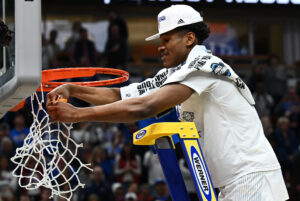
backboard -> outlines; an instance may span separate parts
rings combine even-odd
[[[2,14],[0,17],[8,26],[10,30],[14,31],[12,42],[9,47],[0,47],[0,118],[4,116],[8,111],[24,99],[28,97],[37,89],[40,84],[41,78],[41,56],[42,52],[41,45],[41,0],[0,0],[1,5],[0,5]]]

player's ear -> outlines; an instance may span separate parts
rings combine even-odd
[[[195,33],[191,32],[187,32],[185,35],[185,40],[186,46],[190,47],[191,46],[195,46],[193,45],[197,44],[197,39]]]

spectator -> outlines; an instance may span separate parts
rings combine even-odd
[[[166,182],[164,179],[158,178],[155,182],[155,192],[154,201],[171,201],[171,200],[168,189]]]
[[[81,183],[86,184],[90,182],[91,175],[91,171],[89,169],[85,168],[81,168],[79,172],[78,173],[79,179]],[[89,161],[85,159],[84,156],[79,158],[82,162],[83,163],[87,164],[88,162]],[[80,191],[75,193],[77,197],[79,192],[80,194]]]
[[[50,196],[51,198],[51,190],[46,188],[44,188],[41,193],[40,197],[40,201],[51,201]]]
[[[297,95],[296,90],[296,89],[292,87],[288,89],[288,91],[282,99],[280,103],[278,104],[276,108],[276,112],[280,115],[289,116],[291,112],[293,104],[294,105],[300,105],[300,97]]]
[[[109,144],[112,142],[115,135],[118,131],[118,127],[117,124],[108,123],[104,122],[100,123],[100,126],[103,132],[103,139],[104,143],[103,141],[105,147],[111,146]]]
[[[71,134],[73,139],[78,143],[82,143],[84,142],[85,144],[90,141],[89,140],[89,139],[92,135],[91,131],[92,127],[92,123],[90,122],[80,122],[75,125],[74,124],[74,129],[71,130]]]
[[[298,104],[292,104],[291,107],[290,111],[286,113],[286,117],[289,119],[290,123],[290,127],[297,135],[298,141],[300,138],[300,126],[299,128],[300,124],[300,103]]]
[[[23,146],[23,142],[25,138],[28,134],[29,132],[29,128],[25,126],[25,118],[23,114],[19,113],[15,115],[14,122],[14,129],[11,130],[10,135],[11,138],[17,147],[19,147]]]
[[[115,11],[112,10],[108,12],[109,27],[108,30],[108,36],[111,37],[112,33],[109,31],[111,31],[110,27],[114,25],[117,25],[119,27],[121,36],[127,39],[128,39],[128,31],[126,23],[124,19],[120,17],[120,15]]]
[[[136,194],[132,192],[128,192],[125,196],[125,201],[137,201],[137,195]]]
[[[15,152],[15,148],[12,141],[9,137],[3,137],[2,141],[1,142],[0,151],[0,155],[5,156],[8,158],[9,158],[13,157]],[[12,168],[14,166],[11,161],[9,167]]]
[[[164,178],[164,174],[162,170],[162,168],[159,161],[157,154],[154,154],[153,151],[149,150],[145,153],[143,161],[143,165],[147,168],[148,178],[148,183],[151,187],[153,192],[154,188],[155,180],[158,178]]]
[[[291,164],[290,163],[288,159],[288,155],[285,150],[284,150],[279,146],[277,144],[277,140],[275,134],[268,136],[268,141],[269,141],[273,149],[280,164],[283,172],[285,172],[289,169]]]
[[[113,183],[112,185],[112,189],[114,197],[114,201],[123,201],[125,200],[124,189],[121,183],[115,182],[117,183]]]
[[[274,105],[274,101],[271,95],[265,92],[264,86],[263,83],[257,83],[256,88],[256,89],[253,94],[253,97],[255,101],[256,102],[255,107],[260,118],[261,117],[266,116],[270,116],[271,114],[272,109]]]
[[[8,124],[4,122],[0,124],[0,143],[2,139],[2,138],[6,136],[9,137],[10,135],[10,129]]]
[[[80,38],[75,44],[72,51],[71,58],[72,62],[77,66],[82,66],[86,67],[91,66],[96,66],[96,51],[94,43],[90,40],[88,38],[88,33],[87,29],[83,28],[81,28],[80,31]]]
[[[106,43],[105,50],[105,54],[107,58],[107,62],[108,67],[125,69],[127,62],[128,48],[127,39],[121,36],[120,29],[116,24],[114,24],[110,26],[110,31],[111,35],[108,39]]]
[[[136,132],[135,131],[139,130],[139,128],[137,122],[132,122],[128,123],[124,124],[125,123],[117,124],[119,125],[118,127],[121,131],[124,137],[126,142],[131,142],[132,140],[132,133]],[[141,152],[138,153],[141,154]]]
[[[75,201],[77,200],[76,193],[72,195],[74,196],[70,197],[70,192],[67,191],[70,191],[70,185],[66,184],[64,185],[62,185],[62,191],[64,191],[64,193],[62,193],[63,196],[71,199],[66,199],[62,197],[58,196],[57,197],[57,201]],[[52,199],[50,200],[52,201]]]
[[[57,55],[59,54],[60,50],[60,49],[56,42],[57,35],[57,31],[56,30],[52,30],[50,33],[50,38],[48,42],[43,33],[42,35],[42,70],[52,68],[56,66],[57,66]]]
[[[284,164],[285,167],[289,170],[291,169],[291,165],[294,158],[294,156],[298,149],[299,143],[295,133],[291,130],[289,125],[289,121],[286,117],[283,117],[279,118],[277,123],[278,127],[275,131],[276,141],[277,141],[277,145],[280,149],[286,153],[287,157],[287,164]],[[284,173],[284,166],[283,168],[282,167]]]
[[[6,187],[11,187],[9,188],[16,189],[17,187],[17,178],[12,176],[12,171],[10,171],[9,166],[9,160],[6,156],[2,155],[0,155],[0,192]]]
[[[113,172],[113,161],[108,158],[107,155],[106,151],[102,148],[98,146],[99,147],[94,147],[90,157],[90,162],[89,162],[92,166],[93,167],[98,166],[102,168],[106,179],[109,181],[107,182],[112,182],[114,177]]]
[[[50,59],[53,54],[49,48],[50,47],[46,44],[48,43],[46,38],[44,34],[43,33],[41,37],[42,39],[42,70],[45,70],[49,68],[50,66]]]
[[[102,168],[98,166],[95,166],[93,170],[91,183],[87,184],[86,190],[85,188],[80,196],[81,198],[78,200],[85,201],[89,199],[89,195],[94,194],[98,196],[100,198],[105,201],[112,201],[113,199],[113,195],[111,190],[105,179]]]
[[[192,201],[197,200],[197,196],[196,189],[195,190],[193,179],[189,170],[186,163],[185,158],[181,157],[179,160],[179,165],[184,181],[187,191]]]
[[[65,154],[64,157],[62,157],[56,160],[55,163],[56,163],[56,167],[54,168],[52,168],[52,173],[53,177],[56,177],[56,179],[61,185],[65,191],[69,191],[71,186],[77,185],[78,183],[78,181],[76,169],[73,165],[73,163],[69,164],[67,162],[73,160],[73,157],[71,160],[71,156],[67,154]],[[64,195],[67,197],[70,195]],[[65,185],[63,185],[61,184],[65,183]],[[75,152],[73,151],[72,151],[73,153]],[[69,182],[67,183],[64,182]]]
[[[57,197],[57,201],[72,201],[76,199],[70,198],[72,199],[68,200],[62,197],[58,196]],[[51,201],[52,201],[52,200],[51,199]]]
[[[129,51],[128,34],[129,36],[128,32],[127,25],[124,19],[115,11],[110,11],[108,14],[109,23],[108,32],[108,41],[112,41],[112,38],[114,38],[117,31],[122,41],[122,49],[125,48],[124,55],[122,55],[122,59],[123,58],[121,61],[124,59],[125,65],[120,67],[126,68],[125,67],[129,59]],[[109,66],[112,67],[118,67],[116,66]],[[116,28],[111,28],[113,27],[118,27]]]
[[[20,201],[31,201],[29,196],[26,194],[22,194],[20,197]]]
[[[25,160],[24,165],[27,168],[21,168],[20,171],[21,171],[20,174],[22,175],[20,181],[20,185],[25,186],[32,186],[28,184],[35,184],[41,181],[43,177],[43,170],[41,164],[35,159],[39,158],[37,153],[32,157],[27,157],[29,158]],[[29,195],[31,199],[36,200],[40,200],[41,191],[46,190],[41,187],[40,188],[29,190],[25,188],[23,188],[21,189],[21,193]]]
[[[268,60],[269,64],[268,63],[269,66],[265,69],[264,74],[264,84],[266,87],[266,91],[273,96],[274,100],[274,105],[277,105],[282,98],[284,94],[286,89],[287,83],[286,84],[287,76],[286,69],[280,64],[279,57],[276,55],[271,55]]]
[[[270,138],[273,134],[274,136],[274,130],[269,116],[265,116],[261,118],[261,121],[263,128],[265,136],[269,139],[269,136]]]
[[[150,186],[148,184],[144,184],[142,185],[141,185],[140,189],[140,193],[138,197],[138,201],[151,201],[153,200],[153,196],[152,198],[150,191]]]
[[[102,126],[102,122],[93,122],[92,129],[93,127],[93,133],[94,133],[92,137],[91,136],[91,140],[96,141],[97,141],[97,144],[94,145],[99,145],[100,142],[102,147],[103,146],[105,142],[105,140],[104,131]]]
[[[117,176],[117,181],[123,183],[127,189],[129,184],[133,182],[138,183],[139,183],[140,176],[141,172],[141,166],[140,157],[136,154],[132,148],[132,146],[130,143],[126,143],[123,148],[121,154],[120,154],[116,156],[115,173],[116,178]]]
[[[107,148],[108,156],[114,160],[115,160],[115,157],[119,154],[120,154],[124,146],[125,141],[124,137],[122,133],[119,129],[116,129],[114,132],[112,140],[111,138],[111,143],[107,144],[106,143]],[[107,135],[110,132],[106,132]]]
[[[138,194],[138,184],[136,183],[131,183],[128,188],[127,192],[132,192],[136,194],[137,196]]]
[[[49,50],[50,48],[52,53],[53,51],[53,53],[50,58],[50,67],[52,68],[56,66],[57,66],[57,57],[60,52],[60,48],[58,44],[56,42],[57,37],[58,33],[57,30],[51,30],[50,35],[49,41],[47,45],[48,47],[49,45]]]
[[[80,38],[80,29],[82,28],[81,23],[82,22],[76,21],[75,21],[72,26],[72,31],[71,35],[67,40],[65,44],[65,51],[70,54],[75,44]]]
[[[100,201],[100,200],[99,196],[95,194],[91,194],[89,197],[88,201]]]
[[[2,199],[2,201],[17,201],[16,199],[14,190],[8,187],[6,188],[2,191],[0,195],[0,199]]]
[[[250,92],[254,92],[258,83],[262,83],[264,81],[263,68],[263,64],[261,63],[259,64],[258,64],[252,68],[252,73],[249,79],[248,85],[250,90],[252,91]]]
[[[104,140],[104,132],[100,126],[99,127],[99,123],[93,123],[87,128],[90,128],[86,130],[89,130],[90,134],[86,136],[86,141],[93,146],[95,146],[102,145]],[[87,122],[85,123],[89,123],[91,122]]]

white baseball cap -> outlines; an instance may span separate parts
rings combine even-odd
[[[176,28],[179,27],[192,24],[203,21],[203,19],[198,11],[197,11],[190,6],[186,5],[173,5],[163,10],[158,14],[158,19],[157,17],[158,23],[158,33],[147,38],[144,40],[148,41],[159,38],[161,34],[163,34]]]
[[[129,193],[126,193],[125,197],[126,201],[127,199],[131,199],[135,201],[136,199],[137,201],[137,195],[136,194],[132,192],[127,192]]]

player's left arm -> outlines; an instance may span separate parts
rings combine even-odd
[[[183,102],[191,96],[195,92],[190,88],[181,84],[176,83],[164,86],[155,92],[147,96],[128,99],[114,102],[114,103],[92,107],[80,108],[75,107],[68,103],[58,102],[53,105],[47,106],[48,112],[52,119],[52,121],[71,122],[91,121],[108,122],[133,122],[151,117],[155,115],[179,104]]]

